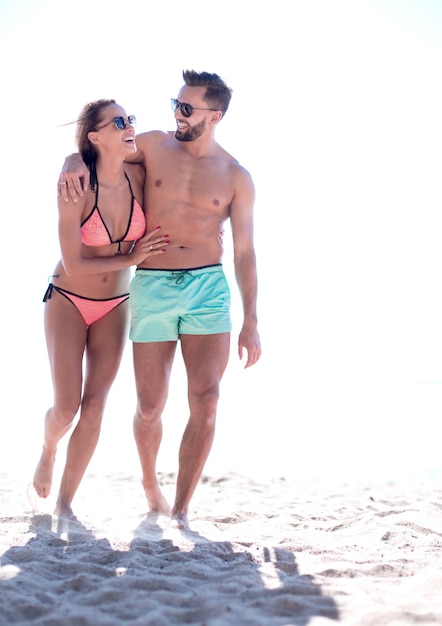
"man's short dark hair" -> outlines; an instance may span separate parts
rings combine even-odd
[[[218,75],[214,73],[204,72],[198,72],[194,70],[183,70],[183,77],[186,85],[189,86],[195,87],[199,86],[206,87],[206,92],[203,100],[212,108],[221,111],[224,115],[228,108],[232,95],[232,91]]]

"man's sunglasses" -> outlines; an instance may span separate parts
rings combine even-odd
[[[136,117],[133,115],[129,115],[127,118],[120,116],[115,117],[109,122],[99,127],[97,131],[113,123],[117,129],[121,131],[125,130],[128,125],[135,126],[136,124]]]
[[[209,108],[202,108],[194,107],[187,103],[183,103],[177,100],[172,98],[171,103],[172,109],[175,113],[179,107],[181,113],[184,117],[188,118],[192,115],[194,110],[200,110],[217,111],[217,109]]]

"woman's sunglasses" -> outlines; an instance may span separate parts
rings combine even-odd
[[[127,118],[120,116],[115,117],[109,122],[98,128],[97,131],[113,123],[117,129],[121,131],[125,130],[128,125],[135,126],[136,124],[136,117],[133,115],[129,115]]]
[[[171,103],[172,109],[175,113],[179,107],[181,113],[184,117],[188,118],[192,115],[194,110],[204,110],[217,111],[217,109],[209,108],[202,108],[194,107],[187,103],[183,103],[177,100],[172,98]]]

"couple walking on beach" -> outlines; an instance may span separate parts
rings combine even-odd
[[[137,396],[134,433],[142,469],[142,481],[150,512],[169,515],[179,528],[188,528],[188,506],[198,484],[213,442],[220,383],[228,362],[230,345],[230,292],[222,266],[222,235],[224,222],[230,219],[233,242],[234,269],[243,307],[243,322],[238,341],[239,358],[246,356],[245,368],[254,365],[262,355],[257,326],[257,275],[253,236],[254,185],[249,173],[215,141],[215,129],[229,107],[232,91],[217,74],[184,70],[184,84],[172,102],[176,123],[176,131],[150,131],[135,135],[135,119],[113,100],[100,100],[86,105],[77,121],[78,154],[67,157],[58,185],[59,237],[62,257],[54,271],[45,295],[45,330],[54,390],[54,405],[46,412],[43,451],[32,481],[37,495],[43,499],[50,494],[57,443],[70,430],[78,410],[80,416],[70,438],[55,511],[60,516],[74,517],[70,506],[98,442],[106,400],[120,364],[129,322]],[[179,340],[187,375],[189,418],[180,445],[175,500],[171,508],[163,495],[156,472],[156,460],[162,436],[162,413],[167,400],[170,373]],[[132,280],[129,267],[136,266]]]

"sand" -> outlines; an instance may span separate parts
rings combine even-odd
[[[203,478],[194,497],[189,517],[192,530],[184,531],[171,527],[168,518],[148,519],[138,475],[119,473],[86,475],[75,500],[78,523],[54,517],[49,510],[53,503],[49,500],[38,514],[33,513],[26,499],[23,481],[8,474],[1,475],[0,492],[1,514],[0,565],[0,624],[51,626],[163,625],[236,626],[322,626],[330,624],[389,626],[442,624],[442,498],[437,484],[349,484],[338,486],[273,479],[260,482],[237,474]],[[173,493],[174,475],[161,475],[167,497]]]

